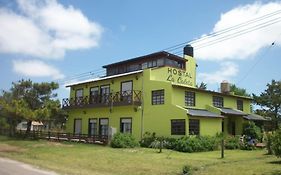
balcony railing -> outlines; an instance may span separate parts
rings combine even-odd
[[[91,107],[97,107],[116,106],[135,105],[139,106],[140,104],[141,106],[141,91],[135,90],[131,91],[124,91],[107,94],[100,94],[75,98],[64,98],[62,101],[62,107],[65,108],[72,108]]]

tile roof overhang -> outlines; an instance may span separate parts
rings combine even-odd
[[[234,109],[230,108],[218,108],[221,112],[223,115],[229,115],[242,116],[246,116],[247,114],[239,110]]]
[[[222,118],[224,117],[220,115],[203,109],[195,109],[187,108],[187,114],[193,117],[201,117],[216,118]]]
[[[259,121],[266,121],[268,120],[263,117],[259,115],[255,114],[249,114],[246,116],[244,116],[244,119],[248,120]]]

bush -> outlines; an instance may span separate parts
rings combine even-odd
[[[273,153],[272,142],[273,140],[272,133],[266,133],[265,136],[266,149],[267,149],[269,155],[272,155]]]
[[[113,137],[112,141],[111,142],[111,147],[116,148],[133,148],[137,146],[139,146],[139,144],[131,134],[116,133]]]
[[[190,165],[187,165],[183,166],[183,167],[182,171],[183,175],[192,175],[192,167]]]
[[[153,142],[156,140],[156,134],[154,133],[151,134],[150,132],[145,132],[141,141],[140,144],[141,147],[148,147],[146,148],[150,147],[150,146],[152,143]]]
[[[214,150],[218,148],[219,142],[217,138],[216,137],[204,136],[186,136],[176,140],[175,147],[174,149],[181,152],[190,152],[188,153],[195,152],[210,151]]]
[[[246,137],[248,140],[246,141],[252,140],[250,139],[254,139],[261,140],[262,136],[261,129],[257,126],[256,126],[254,122],[247,122],[249,123],[245,123],[243,127],[243,133]]]
[[[229,136],[225,137],[224,145],[226,149],[239,149],[240,147],[240,140],[238,136]]]
[[[281,128],[277,130],[276,131],[273,135],[272,138],[272,147],[273,151],[276,156],[281,158]]]

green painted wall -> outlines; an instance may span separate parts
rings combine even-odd
[[[121,82],[132,80],[133,82],[133,90],[141,90],[143,93],[143,105],[138,107],[133,105],[123,106],[113,106],[112,110],[108,107],[104,107],[72,109],[68,110],[69,117],[66,126],[68,132],[73,132],[74,120],[76,118],[82,118],[82,128],[83,134],[88,134],[88,124],[89,118],[109,118],[109,126],[116,128],[117,131],[120,131],[120,118],[132,117],[132,135],[138,139],[141,139],[141,135],[147,132],[155,132],[158,136],[177,137],[181,136],[171,136],[171,119],[185,119],[186,123],[186,133],[188,136],[189,126],[189,117],[186,110],[182,107],[185,107],[185,91],[192,91],[196,93],[196,105],[190,108],[206,109],[212,112],[220,114],[220,110],[212,106],[212,97],[214,93],[207,91],[198,90],[195,88],[196,80],[196,63],[194,58],[188,56],[184,56],[187,60],[186,71],[169,67],[154,68],[146,69],[141,73],[134,74],[121,77],[76,85],[71,88],[70,97],[75,97],[75,90],[83,88],[84,92],[83,96],[89,96],[90,87],[105,85],[110,85],[110,90],[112,93],[120,91],[121,86]],[[194,117],[200,120],[200,135],[214,135],[222,131],[222,119],[219,118]],[[161,105],[152,105],[152,100],[151,95],[153,90],[160,90],[164,88],[165,96],[165,103]],[[236,109],[237,108],[236,101],[239,97],[220,94],[224,99],[224,106]],[[231,120],[235,120],[236,126],[236,133],[241,135],[242,129],[242,124],[244,121],[242,117],[238,118],[231,117]],[[250,113],[250,100],[242,98],[244,105],[244,112]],[[224,127],[226,132],[230,118],[224,118]],[[143,131],[141,128],[143,125]],[[168,78],[173,78],[173,80]]]

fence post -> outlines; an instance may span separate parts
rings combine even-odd
[[[50,131],[48,131],[48,140],[50,140]]]

